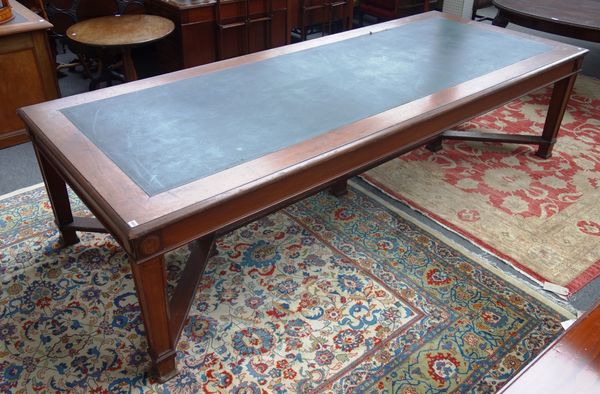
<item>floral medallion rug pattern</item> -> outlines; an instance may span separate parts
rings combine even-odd
[[[168,393],[402,392],[407,393],[450,391],[491,393],[501,386],[561,332],[561,315],[542,302],[495,276],[364,194],[354,190],[340,199],[322,192],[218,239],[218,253],[209,263],[178,346],[177,361],[181,373],[166,384],[158,384],[145,374],[150,364],[127,256],[109,235],[81,233],[81,243],[59,251],[58,237],[43,187],[0,200],[2,289],[0,297],[0,393],[66,392],[113,393],[117,392]],[[171,287],[177,279],[188,251],[181,249],[170,254],[168,267]],[[76,210],[85,212],[85,207],[76,201]]]
[[[552,157],[546,160],[535,156],[536,147],[522,145],[457,141],[445,141],[442,151],[433,154],[424,148],[417,149],[368,172],[364,177],[370,183],[499,257],[539,282],[549,282],[566,287],[572,294],[600,275],[600,123],[600,80],[579,75],[567,109]],[[530,133],[541,135],[550,94],[549,88],[520,99],[462,125],[463,130],[488,130],[506,133]]]

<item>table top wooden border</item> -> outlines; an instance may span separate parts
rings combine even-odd
[[[327,160],[351,152],[359,144],[374,142],[407,127],[434,117],[438,114],[470,101],[485,97],[496,89],[510,85],[583,55],[587,50],[565,44],[506,30],[498,30],[505,34],[524,37],[550,45],[553,50],[469,81],[340,128],[288,148],[275,152],[207,177],[150,197],[141,189],[72,124],[59,110],[65,108],[225,69],[375,32],[430,18],[447,18],[475,25],[479,28],[494,30],[498,28],[484,24],[466,21],[433,11],[426,13],[296,44],[269,50],[100,90],[27,107],[19,111],[29,126],[35,144],[63,168],[61,172],[70,176],[69,183],[73,184],[102,210],[117,220],[115,224],[124,237],[133,238],[200,212],[207,211],[216,205],[304,170],[320,160]]]

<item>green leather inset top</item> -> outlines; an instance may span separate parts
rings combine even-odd
[[[549,50],[549,46],[535,41],[485,30],[439,17],[282,56],[61,110],[69,119],[149,195],[154,195],[322,134],[339,127],[376,114],[494,71]]]

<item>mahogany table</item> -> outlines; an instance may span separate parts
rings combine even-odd
[[[540,354],[500,391],[504,394],[515,394],[526,393],[531,394],[564,393],[592,394],[598,392],[600,388],[600,303],[575,322],[566,332]]]
[[[208,257],[214,252],[214,237],[331,185],[335,194],[344,192],[347,178],[437,138],[444,130],[541,87],[555,84],[542,136],[501,137],[514,141],[539,145],[538,153],[546,158],[551,152],[569,96],[586,50],[434,12],[419,15],[142,80],[24,108],[19,111],[30,133],[64,245],[78,243],[76,231],[109,231],[129,255],[155,375],[163,382],[176,374],[176,345]],[[192,256],[171,299],[167,297],[164,253],[189,243]],[[97,219],[73,218],[65,184],[69,184]]]
[[[509,22],[517,24],[525,27],[578,39],[596,42],[600,42],[600,1],[595,0],[492,0],[499,12],[492,23],[498,26],[506,27]]]
[[[119,15],[99,17],[85,20],[72,25],[68,28],[66,34],[69,39],[81,45],[105,49],[115,49],[121,51],[124,71],[126,81],[133,81],[137,79],[137,75],[131,55],[131,48],[151,43],[163,38],[170,34],[174,29],[173,22],[163,17],[152,15],[130,14],[126,15]],[[91,81],[90,90],[94,89],[96,81]],[[107,71],[106,64],[100,72],[102,78],[102,72]]]

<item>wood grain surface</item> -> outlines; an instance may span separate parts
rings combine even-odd
[[[505,386],[501,392],[507,394],[532,393],[530,394],[563,393],[591,394],[600,392],[600,303],[575,322],[569,329]]]

